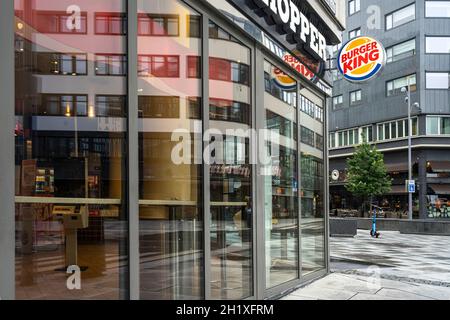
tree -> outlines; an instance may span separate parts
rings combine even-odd
[[[363,202],[362,211],[363,211],[368,200],[372,201],[373,196],[381,195],[390,191],[392,181],[387,172],[385,167],[383,154],[377,150],[375,146],[371,146],[366,142],[364,142],[356,148],[352,157],[347,160],[347,166],[348,170],[346,188],[350,192],[363,198]]]

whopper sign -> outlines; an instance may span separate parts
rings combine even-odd
[[[381,71],[385,64],[386,60],[386,53],[384,47],[379,41],[367,36],[360,36],[349,41],[342,47],[338,55],[337,61],[338,69],[346,80],[353,82],[365,82],[375,77]]]

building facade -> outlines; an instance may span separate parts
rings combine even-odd
[[[413,177],[416,181],[417,189],[413,197],[413,217],[424,219],[448,219],[450,203],[450,151],[449,146],[450,100],[449,81],[450,59],[450,1],[419,0],[415,1],[350,0],[346,1],[347,29],[343,36],[344,42],[355,36],[364,35],[372,36],[385,45],[387,56],[386,64],[379,77],[365,84],[353,84],[340,79],[338,74],[334,73],[333,106],[330,110],[329,134],[330,142],[330,170],[338,170],[340,174],[331,180],[330,193],[331,207],[335,213],[354,214],[360,204],[360,200],[352,196],[345,190],[346,160],[352,153],[355,146],[364,138],[383,152],[387,169],[393,181],[391,192],[378,198],[378,205],[384,208],[387,217],[396,218],[406,217],[408,201],[405,185],[405,181],[408,177],[407,139],[408,135],[408,105],[403,87],[409,88],[411,95],[411,106],[416,102],[420,105],[411,107],[412,145],[412,167]],[[334,47],[335,54],[339,47]]]
[[[165,0],[52,1],[48,0],[13,0],[0,3],[2,100],[0,145],[2,150],[0,190],[2,207],[0,215],[0,298],[7,299],[254,299],[271,298],[328,272],[327,172],[326,146],[327,100],[331,95],[330,76],[326,71],[325,45],[338,45],[343,27],[343,9],[333,1]]]

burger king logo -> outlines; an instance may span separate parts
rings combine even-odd
[[[346,43],[339,52],[338,59],[338,68],[344,78],[352,82],[365,82],[376,76],[382,69],[386,60],[386,54],[384,48],[381,43],[370,37],[362,36],[353,39]]]
[[[296,89],[296,81],[284,72],[278,68],[273,67],[275,68],[272,68],[272,75],[274,83],[283,90],[287,91],[291,91]]]

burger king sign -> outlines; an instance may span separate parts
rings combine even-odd
[[[345,79],[352,82],[364,82],[369,80],[376,76],[382,69],[386,60],[386,55],[385,50],[381,43],[370,37],[364,36],[360,36],[349,41],[343,46],[339,53],[337,62],[339,71],[340,71]]]

